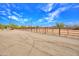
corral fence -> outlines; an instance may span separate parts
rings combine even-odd
[[[61,29],[60,31],[60,35],[59,34],[59,29],[50,27],[35,27],[37,28],[33,27],[35,28],[28,28],[25,30],[38,33],[43,34],[52,35],[64,36],[69,37],[79,38],[79,30],[68,29],[64,28],[66,29]]]

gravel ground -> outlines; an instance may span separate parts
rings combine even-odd
[[[12,30],[8,31],[6,30],[4,31],[0,31],[0,55],[3,56],[79,56],[79,39],[75,39],[56,36],[51,35],[47,35],[35,33],[26,31],[16,30]]]

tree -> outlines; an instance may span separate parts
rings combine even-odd
[[[74,25],[71,27],[75,30],[79,30],[79,25]]]
[[[11,24],[7,25],[8,28],[13,29],[18,29],[16,28],[20,27],[14,24]]]
[[[0,25],[0,29],[2,29],[2,31],[5,27],[5,25],[1,24]]]
[[[61,34],[61,29],[64,28],[65,24],[64,26],[64,23],[56,23],[56,26],[59,30],[59,37]]]

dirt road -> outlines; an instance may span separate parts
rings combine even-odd
[[[52,36],[48,35],[40,34],[26,31],[16,30],[13,30],[9,31],[0,31],[0,55],[3,56],[31,56],[29,55],[34,56],[54,56],[52,55],[57,56],[65,56],[63,55],[67,56],[71,56],[74,55],[79,56],[79,39],[74,39],[62,37],[59,37],[51,35]]]

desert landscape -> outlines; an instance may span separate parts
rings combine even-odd
[[[79,3],[54,3],[50,2],[52,3],[0,3],[0,56],[79,56]]]
[[[62,56],[60,55],[65,56],[70,56],[68,55],[73,56],[79,56],[79,39],[70,38],[66,37],[57,36],[53,35],[49,35],[41,34],[29,31],[21,30],[11,30],[7,31],[9,30],[3,30],[5,31],[0,31],[0,55],[3,56],[23,56],[21,55],[26,56]]]

